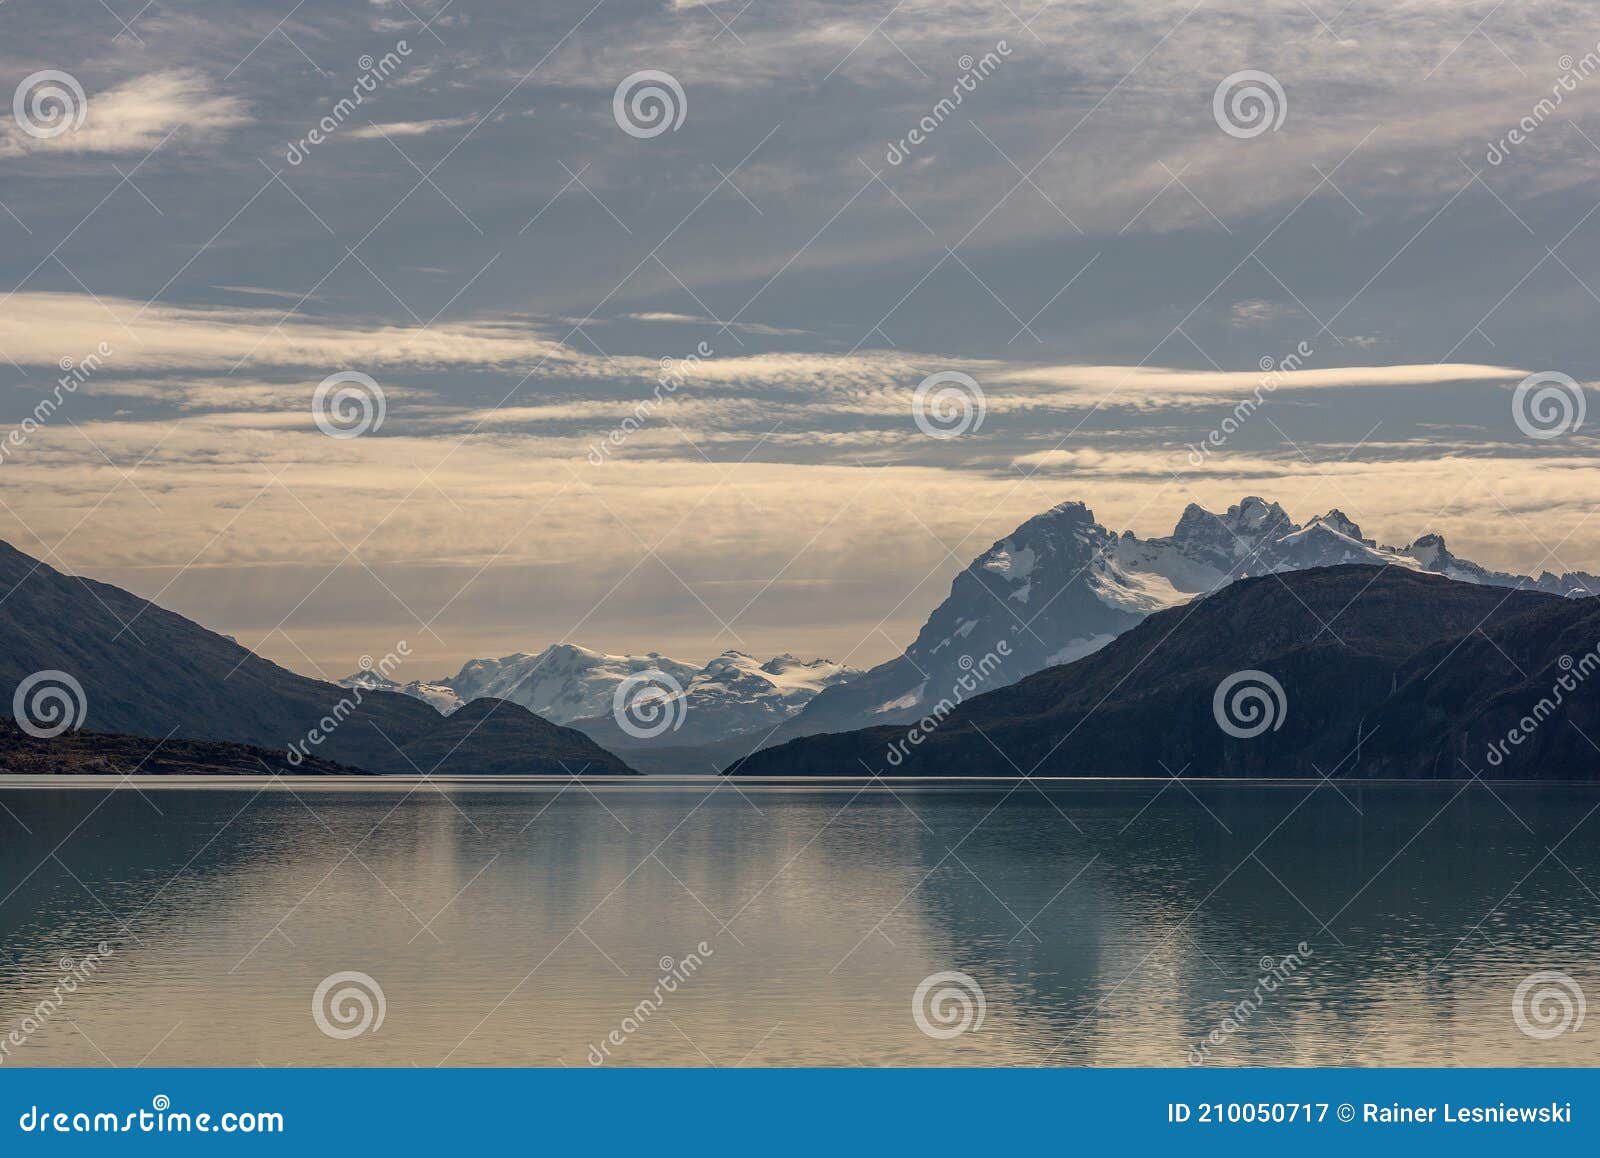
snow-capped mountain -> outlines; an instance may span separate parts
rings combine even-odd
[[[634,656],[612,655],[562,643],[535,654],[522,653],[467,662],[454,677],[401,684],[372,672],[362,672],[340,681],[343,685],[387,689],[422,699],[447,715],[472,699],[493,698],[509,700],[556,724],[570,724],[584,731],[610,732],[615,726],[611,716],[616,688],[631,676],[648,671],[663,672],[682,693],[667,695],[684,722],[661,739],[668,743],[708,742],[758,728],[769,728],[799,712],[819,692],[859,674],[859,670],[826,659],[802,660],[786,653],[763,662],[742,652],[728,651],[701,667],[655,653]],[[627,743],[620,731],[611,738]]]
[[[444,715],[449,715],[462,706],[464,702],[451,687],[444,684],[413,681],[403,684],[372,671],[362,671],[338,681],[341,686],[388,691],[403,694],[427,703]]]
[[[772,738],[774,743],[798,736],[910,721],[928,714],[942,699],[955,703],[1016,681],[1036,671],[1090,654],[1153,612],[1182,604],[1246,576],[1354,563],[1398,566],[1471,582],[1579,595],[1600,594],[1600,577],[1581,572],[1532,578],[1493,571],[1451,555],[1440,536],[1428,535],[1403,548],[1380,546],[1338,509],[1299,525],[1277,504],[1252,495],[1219,515],[1191,503],[1169,536],[1144,540],[1127,531],[1117,534],[1099,524],[1085,504],[1069,501],[1029,520],[977,558],[954,580],[949,597],[936,609],[906,652],[844,685],[819,694]]]
[[[862,674],[859,670],[825,659],[804,661],[786,653],[763,662],[747,654],[731,650],[715,658],[683,684],[683,692],[666,707],[682,722],[656,740],[661,746],[710,744],[745,733],[769,731],[798,713],[818,694]],[[570,725],[606,746],[631,749],[639,740],[629,737],[612,717],[610,701],[594,718],[573,720]]]
[[[359,672],[338,682],[345,686],[379,687],[422,699],[447,715],[469,701],[485,698],[505,699],[521,705],[548,720],[559,724],[609,711],[615,686],[634,673],[655,669],[686,685],[701,669],[654,653],[637,656],[611,655],[563,643],[536,654],[517,653],[501,657],[469,660],[455,676],[401,684],[370,672]]]
[[[569,644],[556,644],[534,655],[520,653],[495,659],[472,660],[465,664],[457,675],[445,681],[465,701],[488,697],[508,699],[551,721],[563,724],[610,711],[615,688],[632,674],[659,669],[680,684],[687,684],[700,669],[696,666],[652,652],[641,655],[612,655]]]

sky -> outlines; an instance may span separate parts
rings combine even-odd
[[[0,3],[0,193],[0,537],[62,569],[126,586],[305,673],[337,677],[407,641],[407,679],[443,676],[466,660],[562,643],[701,661],[728,648],[875,663],[900,651],[967,562],[1031,514],[1080,499],[1111,529],[1164,534],[1190,501],[1215,509],[1260,493],[1304,519],[1337,507],[1386,544],[1443,532],[1455,553],[1513,571],[1600,569],[1594,380],[1600,377],[1600,12],[1581,2],[972,2],[325,0],[188,3]]]

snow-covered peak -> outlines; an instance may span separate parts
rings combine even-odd
[[[394,692],[424,701],[444,715],[449,715],[462,706],[463,701],[452,688],[443,684],[415,680],[403,684],[372,671],[361,671],[338,681],[343,687]]]
[[[1428,534],[1420,537],[1404,549],[1404,553],[1416,560],[1422,569],[1432,571],[1441,569],[1454,561],[1447,548],[1443,536],[1436,534]]]
[[[658,669],[684,686],[700,668],[654,652],[638,655],[614,655],[566,643],[553,645],[536,654],[518,653],[500,658],[469,661],[453,679],[439,681],[453,687],[464,702],[489,697],[511,700],[555,723],[563,724],[609,711],[614,687],[633,674]]]
[[[1004,656],[1004,663],[985,662],[982,690],[998,688],[1043,668],[1089,654],[1151,613],[1181,605],[1244,577],[1333,565],[1362,564],[1434,571],[1459,580],[1573,593],[1600,592],[1600,579],[1578,573],[1532,579],[1491,571],[1451,556],[1438,536],[1424,536],[1405,549],[1381,546],[1364,535],[1359,525],[1337,508],[1299,525],[1279,503],[1250,494],[1220,513],[1190,503],[1168,536],[1146,539],[1131,532],[1114,534],[1099,524],[1084,503],[1062,503],[1026,521],[987,550],[955,578],[948,597],[934,610],[906,652],[840,687],[824,691],[781,733],[780,738],[912,720],[937,699],[971,691],[969,673],[980,657]]]
[[[703,712],[715,705],[742,704],[760,708],[765,714],[765,705],[781,706],[778,719],[798,710],[824,688],[846,681],[860,671],[827,659],[803,660],[787,654],[763,662],[743,652],[729,651],[713,659],[689,681],[686,690],[686,708],[689,713]]]
[[[1359,543],[1371,544],[1362,534],[1360,527],[1346,516],[1340,509],[1334,508],[1324,515],[1313,517],[1307,524],[1319,524],[1327,527],[1347,538]]]
[[[771,727],[799,711],[820,691],[859,675],[858,670],[828,659],[802,659],[786,653],[764,661],[743,651],[728,650],[701,667],[653,652],[637,655],[614,655],[571,644],[557,644],[536,654],[522,653],[467,661],[456,676],[429,683],[418,681],[403,685],[368,672],[345,681],[348,686],[378,687],[423,699],[447,714],[472,699],[497,698],[513,701],[553,722],[583,728],[610,720],[616,688],[632,675],[657,670],[680,688],[686,723],[672,735],[679,742],[712,740],[760,727]]]
[[[983,557],[981,564],[984,568],[1012,579],[1023,580],[1031,573],[1037,560],[1037,553],[1030,547],[1016,547],[1009,538],[1000,546],[993,549]]]

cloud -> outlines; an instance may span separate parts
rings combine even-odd
[[[1240,372],[1163,369],[1155,367],[1093,366],[1002,367],[995,374],[1000,381],[1055,389],[1064,393],[1095,395],[1127,405],[1196,404],[1229,400],[1253,393],[1270,381],[1271,392],[1392,387],[1414,387],[1478,381],[1509,382],[1524,377],[1528,371],[1508,367],[1476,364],[1442,363],[1411,365],[1348,366],[1275,372],[1267,365],[1260,370]]]
[[[354,129],[346,135],[355,139],[376,139],[418,136],[449,129],[462,128],[475,124],[478,119],[474,113],[466,115],[425,120],[375,123]]]
[[[35,152],[90,154],[135,154],[148,152],[172,136],[186,144],[207,143],[248,120],[246,102],[215,91],[208,77],[191,70],[168,70],[140,76],[108,90],[90,94],[80,103],[74,93],[65,98],[76,108],[81,105],[82,121],[77,127],[50,137],[28,134],[21,122],[9,119],[0,122],[0,157],[15,157]]]
[[[600,360],[578,356],[529,323],[516,319],[419,327],[390,325],[368,326],[312,319],[277,310],[152,304],[110,296],[96,298],[74,293],[18,293],[0,302],[0,349],[23,365],[53,365],[63,357],[81,357],[105,341],[114,351],[105,359],[117,373],[132,370],[230,370],[243,365],[341,368],[345,366],[532,365],[544,360],[569,367],[594,364]]]
[[[1285,303],[1273,302],[1257,299],[1234,302],[1230,312],[1230,322],[1233,326],[1242,328],[1262,326],[1280,320],[1301,315],[1302,311]]]

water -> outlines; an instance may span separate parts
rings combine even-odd
[[[797,1065],[1182,1065],[1215,1029],[1214,1065],[1600,1064],[1600,1018],[1544,1041],[1520,1030],[1512,1010],[1517,984],[1537,970],[1559,970],[1600,997],[1600,791],[1589,787],[1340,786],[1143,783],[910,785],[498,784],[152,783],[133,788],[87,783],[0,787],[0,1033],[19,1032],[0,1065],[420,1065]],[[383,1022],[351,1038],[329,1037],[313,1015],[313,996],[323,979],[348,970],[366,974],[383,994]],[[964,971],[983,992],[982,1024],[951,1037],[929,1036],[912,1015],[918,983],[942,971]],[[37,1011],[63,973],[104,941],[110,954],[41,1020]],[[1239,1025],[1225,1019],[1257,989],[1265,957],[1277,976]],[[957,1028],[962,1007],[937,1003]]]

